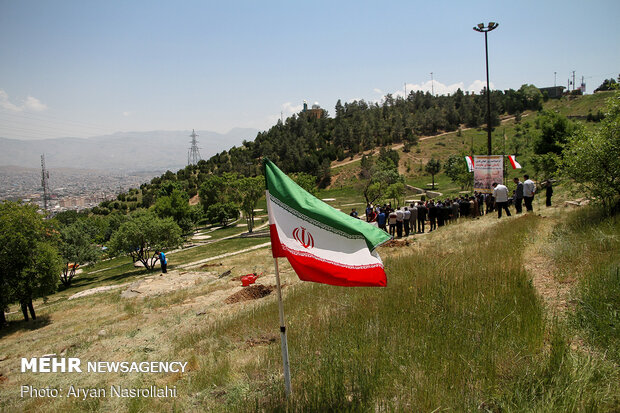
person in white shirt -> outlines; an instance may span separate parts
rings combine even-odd
[[[495,201],[498,213],[498,219],[502,217],[502,209],[506,210],[506,216],[511,216],[510,210],[508,208],[508,189],[504,184],[493,183],[493,194]]]
[[[403,230],[404,212],[398,206],[395,212],[397,216],[396,229],[397,234],[398,238],[402,237]]]
[[[523,190],[523,198],[525,206],[527,211],[533,211],[532,202],[533,202],[534,194],[536,191],[536,187],[533,181],[529,179],[529,175],[524,175]]]
[[[410,228],[411,211],[406,207],[404,207],[403,218],[403,228],[405,237],[409,236]]]

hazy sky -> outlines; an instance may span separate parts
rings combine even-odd
[[[620,0],[578,2],[570,0],[504,1],[230,1],[0,0],[0,137],[27,139],[69,136],[84,137],[122,131],[173,130],[201,129],[225,132],[234,127],[250,127],[266,130],[284,113],[285,117],[300,110],[304,98],[311,104],[317,102],[332,114],[337,99],[378,101],[387,93],[403,93],[405,81],[408,89],[430,90],[433,71],[435,93],[450,93],[458,88],[479,91],[485,79],[484,35],[471,30],[479,22],[499,21],[499,27],[489,34],[489,58],[492,89],[518,88],[524,83],[553,87],[555,71],[558,85],[565,85],[575,69],[577,85],[584,75],[588,94],[605,79],[620,74]]]

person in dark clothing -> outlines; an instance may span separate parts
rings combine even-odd
[[[22,300],[20,303],[21,308],[24,318],[25,321],[29,321],[28,312],[29,310],[31,316],[33,320],[36,320],[36,314],[33,305],[32,299],[25,299],[27,300]]]
[[[439,202],[435,205],[437,212],[437,226],[441,227],[444,226],[444,218],[442,213],[443,203]]]
[[[551,198],[553,194],[553,190],[551,181],[547,179],[546,184],[546,206],[549,207],[551,206]]]
[[[417,220],[418,226],[418,231],[416,232],[423,233],[425,232],[425,223],[427,215],[427,209],[423,202],[419,202],[418,205],[418,216]]]
[[[377,223],[379,228],[387,232],[388,232],[386,225],[387,219],[387,218],[384,208],[380,209],[380,212],[377,217]]]
[[[468,199],[461,199],[459,202],[459,207],[460,211],[459,212],[461,217],[466,217],[470,215],[470,204]]]
[[[450,202],[448,199],[443,205],[440,210],[440,214],[444,223],[446,226],[449,222],[450,224],[451,216],[451,211]]]
[[[522,213],[523,193],[523,183],[518,179],[520,178],[516,177],[512,180],[516,185],[516,187],[514,195],[514,203],[516,211],[516,215]]]
[[[437,228],[437,218],[438,210],[436,206],[433,201],[430,201],[430,202],[427,208],[428,208],[428,215],[430,223],[430,228],[429,232],[431,232]]]
[[[486,210],[486,214],[487,214],[494,211],[495,199],[492,194],[486,194],[485,198]]]
[[[483,216],[484,214],[484,194],[480,193],[479,192],[476,196],[476,197],[478,201],[478,208],[479,206],[478,216]]]

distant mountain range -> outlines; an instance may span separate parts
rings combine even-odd
[[[191,145],[190,130],[184,131],[120,132],[109,135],[86,138],[60,138],[37,140],[19,140],[0,137],[0,165],[12,165],[30,168],[40,168],[40,155],[45,154],[46,164],[48,168],[71,168],[113,170],[127,172],[171,170],[175,171],[187,165],[188,150]],[[259,130],[248,128],[235,128],[225,134],[208,131],[197,131],[201,158],[206,159],[217,153],[240,145],[244,140],[253,141]]]

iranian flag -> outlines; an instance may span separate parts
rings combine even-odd
[[[387,282],[383,264],[375,248],[391,238],[386,232],[372,225],[337,210],[308,193],[299,186],[270,161],[265,159],[266,195],[273,257],[286,257],[301,280],[340,286],[386,286]]]
[[[472,156],[465,156],[465,158],[468,168],[468,172],[473,172],[474,170],[474,160]]]
[[[516,157],[515,155],[508,155],[508,158],[511,165],[513,169],[521,169],[521,165],[517,162]]]

